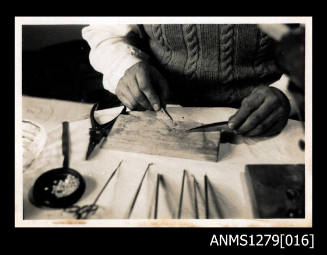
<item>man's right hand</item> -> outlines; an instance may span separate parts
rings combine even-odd
[[[165,105],[165,102],[168,97],[169,90],[167,81],[159,72],[156,68],[144,62],[140,62],[127,69],[123,77],[119,81],[117,86],[115,92],[117,96],[123,104],[132,110],[137,110],[142,109],[159,111],[161,107]]]

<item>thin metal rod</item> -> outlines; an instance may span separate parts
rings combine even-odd
[[[192,175],[193,179],[193,186],[194,196],[195,216],[196,219],[199,219],[198,205],[197,196],[197,186],[196,188],[197,183],[194,175]]]
[[[112,173],[105,184],[100,192],[96,198],[93,203],[93,205],[96,204],[97,201],[103,192],[106,187],[109,183],[117,171],[120,167],[123,161],[122,159],[116,168]]]
[[[97,201],[100,197],[104,190],[111,180],[117,171],[120,167],[123,161],[122,159],[116,168],[112,173],[99,193],[92,204],[88,205],[85,205],[81,207],[76,205],[71,207],[65,208],[65,211],[75,214],[76,219],[87,219],[89,215],[93,215],[97,211],[98,207],[96,204]]]
[[[209,211],[208,196],[208,179],[207,175],[204,176],[205,190],[205,209],[206,217],[208,220],[209,216]]]
[[[65,121],[62,124],[62,152],[64,157],[63,164],[63,168],[67,169],[68,167],[69,169],[69,149],[70,151],[69,144],[69,122]]]
[[[128,214],[128,218],[130,218],[132,212],[134,207],[139,193],[143,183],[143,181],[151,165],[153,165],[153,163],[149,163],[143,175],[141,180],[134,197],[130,208]]]
[[[184,190],[184,185],[186,173],[186,170],[184,170],[183,173],[182,182],[180,196],[179,200],[178,215],[178,219],[182,218],[181,217],[182,207],[183,194]]]
[[[157,174],[156,190],[155,197],[155,202],[154,215],[154,219],[157,219],[158,206],[159,192],[159,184],[161,176],[160,174]]]

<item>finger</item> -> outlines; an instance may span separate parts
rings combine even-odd
[[[155,69],[153,69],[155,74],[152,78],[154,80],[154,84],[157,84],[158,86],[159,91],[159,95],[161,102],[162,106],[164,106],[166,105],[166,101],[168,98],[169,92],[169,88],[167,80]]]
[[[122,103],[124,105],[127,107],[132,110],[133,109],[133,105],[132,104],[129,100],[121,90],[117,90],[116,94],[119,99]]]
[[[236,129],[242,125],[242,124],[248,117],[253,111],[259,107],[263,101],[264,99],[260,97],[259,99],[258,97],[251,95],[253,96],[249,95],[251,96],[247,97],[243,100],[240,108],[232,118],[230,119],[228,124],[229,128],[234,129]]]
[[[116,95],[121,102],[122,103],[123,103],[123,99],[121,91],[119,88],[119,85],[118,85],[115,92]]]
[[[160,109],[160,100],[158,96],[150,82],[151,80],[149,74],[146,72],[139,72],[136,74],[136,78],[138,85],[139,89],[141,90],[146,97],[150,103],[152,107],[155,111],[159,111]]]
[[[266,119],[265,119],[260,123],[253,129],[249,132],[244,135],[249,136],[257,136],[262,135],[266,133],[267,135],[267,130],[269,130],[273,127],[274,127],[277,122],[278,124],[278,120],[280,120],[280,111],[279,109],[275,111],[274,111],[269,115],[268,115]]]
[[[274,125],[271,126],[271,128],[268,128],[265,133],[266,136],[270,136],[278,134],[286,125],[288,120],[288,118],[285,118],[281,117],[277,119]]]
[[[121,101],[128,109],[133,110],[133,105],[131,104],[127,98],[123,97],[121,97]]]
[[[134,79],[130,82],[128,87],[130,91],[130,92],[133,96],[138,104],[144,108],[149,110],[152,109],[152,108],[149,102],[145,96],[140,90],[137,83],[135,76]]]
[[[264,101],[262,105],[260,105],[258,109],[251,113],[241,126],[237,129],[237,133],[242,134],[249,132],[253,129],[264,120],[268,117],[267,116],[275,110],[274,106],[268,101]]]
[[[123,95],[126,101],[128,101],[128,102],[131,107],[128,107],[132,110],[135,109],[138,105],[138,104],[134,97],[131,93],[129,89],[128,88],[127,86],[126,92],[125,90]]]
[[[130,102],[123,96],[119,96],[119,98],[122,104],[124,105],[129,109],[133,109],[133,108]]]

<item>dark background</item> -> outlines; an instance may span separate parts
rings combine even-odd
[[[98,102],[104,103],[106,107],[110,107],[119,105],[118,98],[103,88],[102,81],[102,75],[94,70],[89,63],[89,53],[90,49],[87,42],[81,37],[81,29],[87,25],[24,25],[22,29],[22,91],[23,95],[60,99],[81,102],[93,103]]]
[[[83,27],[88,25],[24,25],[22,33],[23,39],[23,46],[22,44],[23,51],[28,51],[39,50],[45,47],[55,45],[59,43],[68,42],[78,40],[83,40],[81,35],[81,31]]]

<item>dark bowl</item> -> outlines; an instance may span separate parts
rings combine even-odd
[[[54,169],[46,172],[39,176],[35,183],[33,187],[33,196],[34,204],[38,206],[44,206],[54,208],[65,208],[70,206],[77,202],[80,199],[84,192],[86,187],[85,182],[82,176],[76,171],[72,169],[68,168],[67,169],[61,168],[57,168],[59,169]],[[65,195],[57,196],[53,191],[53,186],[59,184],[60,180],[64,181],[70,175],[78,179],[79,183],[77,187],[72,193]]]

